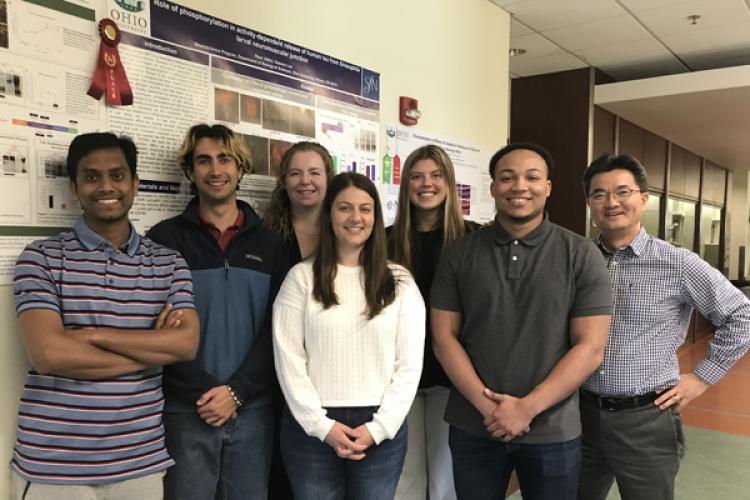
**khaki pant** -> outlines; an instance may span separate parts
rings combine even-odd
[[[407,418],[408,426],[408,447],[404,465],[396,491],[395,500],[456,500],[456,494],[453,479],[452,461],[448,441],[449,425],[443,420],[450,390],[446,387],[436,386],[418,391]]]
[[[35,483],[29,483],[15,473],[11,473],[11,500],[163,500],[163,479],[165,472],[160,472],[137,478],[118,482],[99,485],[62,485]]]

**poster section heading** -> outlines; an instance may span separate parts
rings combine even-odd
[[[379,103],[380,74],[341,60],[205,14],[165,0],[152,0],[151,17],[151,35],[156,38],[204,51],[222,57],[235,60],[268,71],[262,77],[276,83],[291,83],[276,81],[272,72],[313,85],[304,89],[319,95],[331,96],[330,90],[348,93],[371,103],[368,107]]]
[[[205,53],[189,49],[179,46],[163,42],[122,31],[121,36],[122,42],[128,45],[153,52],[179,58],[188,61],[208,66],[209,62],[209,56]]]

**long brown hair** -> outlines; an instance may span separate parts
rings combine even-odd
[[[294,155],[300,152],[312,151],[318,154],[323,161],[328,182],[334,175],[333,161],[327,149],[318,143],[307,141],[303,141],[294,144],[285,152],[282,158],[275,188],[271,194],[270,203],[265,212],[264,216],[265,224],[286,238],[290,236],[293,230],[291,208],[291,202],[285,187],[285,179],[290,167]]]
[[[415,216],[409,196],[411,169],[417,162],[428,159],[434,161],[443,173],[446,185],[446,198],[443,204],[442,224],[443,232],[442,242],[443,246],[462,237],[465,233],[464,221],[459,200],[453,164],[450,158],[442,148],[436,145],[430,144],[417,148],[407,158],[403,168],[398,200],[398,211],[388,243],[390,257],[394,261],[414,272],[415,264],[412,260],[415,242],[416,225],[414,220]]]
[[[386,239],[381,204],[376,187],[366,176],[356,173],[347,172],[336,175],[331,181],[328,187],[321,212],[321,225],[318,249],[313,261],[313,298],[323,304],[324,310],[340,303],[335,292],[334,282],[337,271],[338,258],[335,235],[331,223],[331,212],[335,200],[339,193],[350,186],[366,192],[374,201],[374,223],[372,232],[360,254],[359,261],[363,268],[365,277],[363,290],[367,304],[366,315],[368,319],[372,319],[395,300],[396,280],[388,265]]]

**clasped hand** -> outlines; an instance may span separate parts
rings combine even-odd
[[[325,437],[325,442],[334,449],[337,455],[341,458],[356,460],[362,460],[365,456],[365,450],[374,444],[374,440],[365,424],[353,429],[340,422],[336,421],[331,429]]]
[[[530,423],[534,416],[531,410],[527,406],[523,399],[508,395],[493,392],[490,389],[484,388],[484,395],[487,399],[496,404],[494,409],[486,414],[483,423],[493,438],[508,442],[517,437],[523,436],[525,433],[530,432]]]

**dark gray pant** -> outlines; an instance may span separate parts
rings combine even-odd
[[[594,402],[581,398],[580,403],[583,432],[582,437],[582,459],[578,500],[604,500],[616,479],[622,500],[673,500],[675,479],[684,450],[684,438],[680,414],[669,410],[662,411],[651,403],[639,408],[614,411],[598,408]]]

